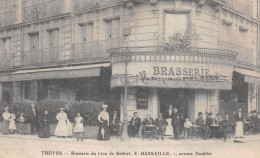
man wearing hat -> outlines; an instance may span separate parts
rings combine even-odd
[[[162,113],[159,113],[158,117],[159,118],[155,119],[156,131],[156,139],[160,139],[157,137],[160,135],[162,140],[164,139],[165,129],[168,124],[166,120],[162,118]]]
[[[138,116],[138,113],[136,112],[134,112],[134,117],[131,118],[129,126],[129,133],[130,137],[135,137],[135,136],[138,132],[141,124],[141,120]]]
[[[177,108],[173,108],[172,120],[172,124],[173,128],[174,139],[179,140],[181,136],[180,134],[182,117],[178,112]]]
[[[31,103],[31,108],[29,112],[29,117],[31,128],[31,133],[32,135],[36,133],[37,131],[37,134],[39,130],[38,119],[38,111],[35,107],[35,104],[33,103]]]

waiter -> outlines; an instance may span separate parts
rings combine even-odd
[[[174,138],[175,140],[179,140],[180,138],[180,132],[181,118],[182,118],[180,114],[178,112],[177,108],[174,108],[173,111],[172,118],[172,122],[173,130]]]
[[[173,132],[173,128],[174,127],[170,126],[172,118],[173,110],[173,106],[171,105],[170,104],[167,110],[166,109],[164,116],[165,114],[164,118],[165,116],[166,121],[169,126],[166,126],[165,135],[169,135],[169,136],[173,135],[172,130]]]

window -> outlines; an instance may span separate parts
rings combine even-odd
[[[174,34],[179,32],[183,34],[187,31],[188,27],[188,14],[186,13],[165,13],[164,25],[164,34],[166,42],[170,39],[168,38]]]
[[[228,24],[224,22],[222,24],[222,37],[223,41],[230,42],[231,42],[232,36],[232,28],[231,30],[232,26],[231,24]]]
[[[86,23],[88,24],[84,24],[80,25],[81,33],[81,42],[89,42],[93,41],[94,32],[93,31],[93,23]]]
[[[241,28],[240,26],[239,31],[239,39],[240,43],[238,43],[244,47],[248,47],[248,30],[244,28]]]
[[[30,39],[30,43],[29,44],[30,50],[34,50],[39,49],[39,33],[30,33],[29,35]]]
[[[1,44],[2,42],[2,49],[1,50],[2,54],[7,54],[11,53],[11,38],[9,37],[7,38],[3,38]]]
[[[47,31],[49,32],[49,47],[55,47],[59,46],[59,29],[55,29]]]
[[[106,39],[116,39],[120,38],[120,19],[114,19],[112,20],[107,20],[106,23]]]

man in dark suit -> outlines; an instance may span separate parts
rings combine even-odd
[[[117,130],[119,127],[120,120],[119,119],[117,115],[117,111],[113,111],[113,115],[110,120],[110,125],[109,123],[110,127],[110,130],[111,134],[116,135],[117,134]]]
[[[181,121],[182,117],[181,116],[178,112],[177,108],[175,108],[174,107],[172,116],[172,120],[171,122],[173,127],[174,139],[179,140],[180,138],[180,129]]]
[[[31,107],[30,111],[29,115],[30,114],[29,118],[30,116],[31,133],[32,135],[36,133],[38,133],[39,129],[38,120],[39,115],[38,117],[38,111],[35,107],[35,105],[33,102],[31,105],[32,109]]]
[[[134,116],[135,117],[131,118],[129,126],[129,133],[130,137],[135,137],[135,136],[138,132],[141,124],[141,120],[138,116],[138,113],[136,112],[134,112]]]
[[[155,121],[156,129],[156,139],[158,139],[158,135],[160,134],[162,140],[164,139],[165,129],[168,124],[165,119],[162,118],[162,113],[159,113],[158,117]]]

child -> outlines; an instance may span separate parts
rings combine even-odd
[[[225,119],[220,123],[223,129],[224,137],[224,141],[228,140],[227,139],[228,136],[230,139],[230,135],[232,131],[233,122],[230,118],[229,120],[229,116],[227,113],[225,116]]]
[[[23,113],[20,113],[20,117],[16,120],[20,123],[19,133],[22,134],[26,135],[25,134],[25,122],[26,118],[25,120],[24,115]]]
[[[81,139],[82,142],[83,140],[84,127],[83,124],[83,118],[82,118],[80,113],[77,113],[77,115],[74,121],[75,121],[75,124],[74,131],[77,135],[77,141],[79,141],[79,136]]]
[[[184,124],[184,137],[187,136],[187,139],[190,135],[191,137],[191,132],[192,128],[191,130],[192,123],[188,120],[190,119],[186,118]]]
[[[9,126],[9,130],[11,134],[14,134],[16,130],[16,126],[15,121],[16,117],[15,114],[11,113],[10,123]]]

